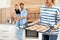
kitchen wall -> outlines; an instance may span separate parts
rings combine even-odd
[[[0,25],[2,23],[6,23],[7,21],[8,16],[9,17],[13,18],[11,17],[15,17],[15,13],[14,8],[15,4],[18,4],[22,2],[25,4],[25,8],[28,9],[28,20],[26,21],[31,22],[37,20],[39,17],[40,6],[42,5],[44,1],[42,0],[12,0],[10,1],[11,3],[11,7],[9,8],[3,8],[1,9],[0,7]],[[56,5],[60,6],[60,2],[59,4],[60,0],[57,0],[55,1]]]
[[[60,7],[60,0],[56,0],[56,5]]]
[[[1,20],[2,18],[1,10],[0,8],[0,23],[3,21]]]
[[[33,13],[39,13],[39,10],[42,3],[43,5],[43,0],[11,0],[11,7],[9,8],[4,8],[0,9],[0,23],[6,23],[8,17],[13,17],[11,16],[15,17],[15,13],[14,8],[15,4],[18,4],[22,2],[25,4],[25,8],[28,9],[29,13]],[[28,17],[29,20],[27,21],[34,21],[32,19],[34,19],[34,17],[31,19],[31,16],[32,15],[33,16],[35,14],[33,14],[29,15],[31,14],[29,14],[28,15],[29,19]],[[37,19],[36,17],[37,20],[39,14],[36,14],[37,15]]]

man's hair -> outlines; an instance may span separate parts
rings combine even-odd
[[[20,3],[20,5],[25,5],[22,3]]]

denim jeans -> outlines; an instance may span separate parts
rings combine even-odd
[[[20,16],[20,14],[16,14],[16,17]]]
[[[58,35],[48,35],[42,34],[42,40],[57,40]]]
[[[18,40],[23,40],[23,36],[22,38],[23,34],[23,29],[18,29],[20,30],[16,29],[16,34],[18,38]]]
[[[20,25],[20,21],[16,21],[16,27],[19,27]]]
[[[20,25],[20,21],[16,21],[16,26],[19,27]],[[20,16],[20,14],[16,14],[16,17]]]

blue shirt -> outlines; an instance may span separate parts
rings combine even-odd
[[[25,18],[20,20],[20,25],[24,25],[27,21],[27,13],[28,13],[26,9],[23,9],[21,12],[20,16],[24,16]]]

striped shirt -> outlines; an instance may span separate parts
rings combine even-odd
[[[40,14],[40,19],[39,20],[42,26],[50,25],[48,26],[50,27],[54,27],[54,25],[55,25],[59,23],[60,23],[60,11],[59,7],[53,6],[49,8],[47,8],[44,4],[42,7],[41,5]]]
[[[47,8],[44,4],[42,7],[41,5],[40,14],[40,21],[41,25],[45,26],[48,25],[53,26],[59,23],[60,22],[59,18],[60,20],[60,9],[58,7],[54,6],[53,6],[49,8]],[[57,20],[56,21],[56,19],[57,19]]]

